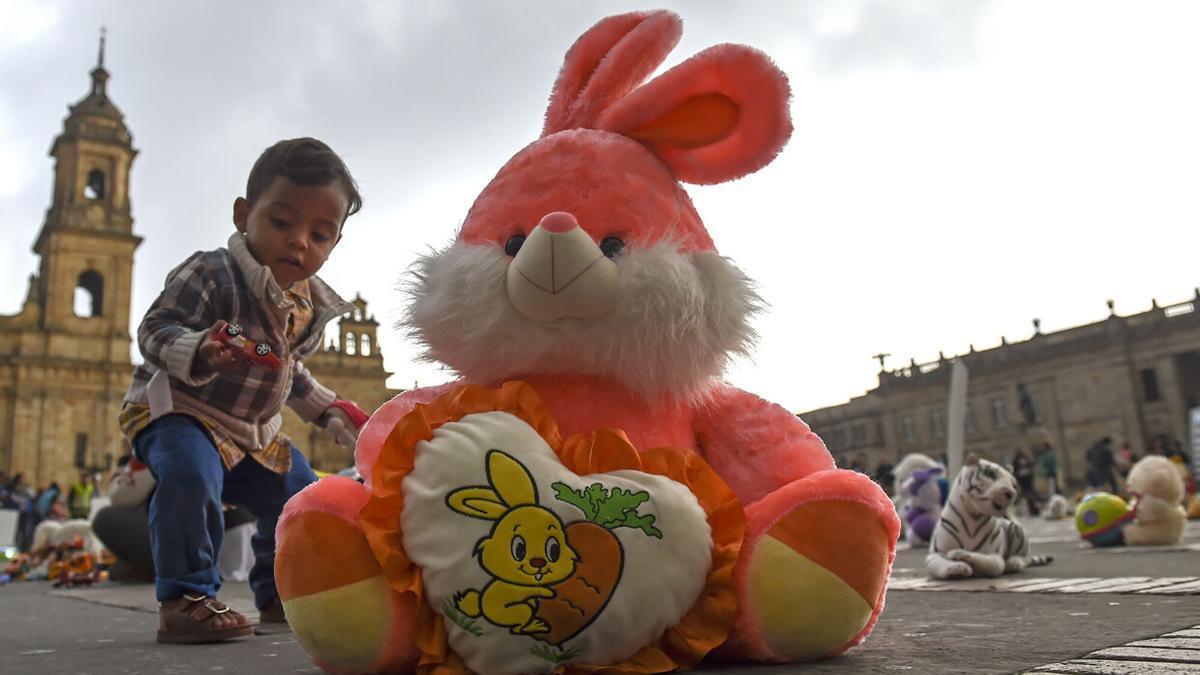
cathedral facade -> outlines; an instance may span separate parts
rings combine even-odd
[[[1027,451],[1048,443],[1057,451],[1060,472],[1070,485],[1082,485],[1087,474],[1086,450],[1106,435],[1117,449],[1127,442],[1136,456],[1143,456],[1156,440],[1189,448],[1191,414],[1200,404],[1200,288],[1190,298],[1164,307],[1153,301],[1148,311],[1119,316],[1109,302],[1109,316],[1097,322],[1045,334],[1035,319],[1033,335],[1028,339],[956,356],[879,372],[879,386],[846,403],[799,414],[821,436],[841,466],[857,465],[870,472],[881,464],[893,464],[912,451],[938,458],[946,453],[949,430],[948,408],[951,364],[960,359],[969,370],[963,449],[1006,465],[1019,447]]]
[[[63,486],[75,480],[81,470],[107,470],[127,450],[116,420],[131,377],[131,294],[134,254],[143,239],[134,233],[130,193],[130,174],[137,152],[122,113],[108,96],[103,40],[97,65],[91,72],[91,90],[70,108],[61,132],[54,140],[49,153],[55,162],[51,202],[32,249],[39,257],[38,271],[31,276],[19,314],[0,317],[0,469],[11,475],[22,472],[36,488],[57,480]],[[366,314],[366,302],[357,297],[356,310],[342,319],[339,345],[318,353],[306,364],[323,383],[370,412],[396,393],[385,386],[387,374],[375,338],[376,321]],[[349,465],[353,453],[317,436],[287,409],[284,429],[318,469],[337,470]],[[143,307],[133,313],[140,319]]]

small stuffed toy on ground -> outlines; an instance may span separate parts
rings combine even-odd
[[[895,470],[897,493],[894,499],[905,526],[905,541],[913,548],[927,546],[948,494],[949,488],[945,475],[945,467],[925,455],[918,453],[909,453],[899,462]]]
[[[1051,562],[1051,557],[1030,554],[1029,542],[1020,523],[1005,516],[1020,491],[1013,475],[996,463],[981,459],[972,454],[966,460],[954,482],[940,519],[934,531],[926,566],[929,576],[938,579],[977,577],[995,577]]]
[[[291,499],[279,524],[276,575],[288,620],[317,663],[330,671],[551,672],[556,669],[660,672],[690,667],[710,653],[745,661],[795,661],[836,655],[864,640],[879,616],[900,525],[892,504],[882,490],[861,473],[838,469],[821,441],[796,415],[719,380],[729,358],[749,351],[754,335],[748,320],[762,305],[747,277],[718,251],[681,182],[716,185],[767,166],[791,136],[788,81],[764,54],[729,43],[709,48],[643,84],[679,40],[683,26],[675,14],[656,10],[601,20],[571,46],[552,92],[541,137],[512,157],[475,201],[453,243],[418,260],[405,324],[430,358],[457,370],[459,382],[403,393],[376,411],[359,436],[355,461],[365,483],[326,477]],[[746,222],[739,227],[765,237],[775,224]]]
[[[1127,477],[1127,488],[1135,501],[1133,522],[1126,524],[1123,529],[1125,543],[1131,545],[1167,545],[1180,543],[1187,525],[1187,516],[1182,504],[1185,495],[1184,480],[1175,463],[1163,456],[1149,455],[1136,462]]]
[[[1068,518],[1073,516],[1075,511],[1070,502],[1064,495],[1054,493],[1049,498],[1043,508],[1042,515],[1043,519],[1048,520],[1059,520]]]

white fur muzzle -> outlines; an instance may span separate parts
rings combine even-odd
[[[419,258],[414,264],[406,290],[412,302],[400,326],[426,348],[423,359],[449,365],[468,380],[487,383],[533,374],[578,374],[607,376],[650,400],[664,395],[691,399],[702,396],[710,381],[722,372],[730,356],[747,354],[756,336],[748,320],[763,304],[751,281],[729,261],[713,252],[680,252],[674,242],[663,241],[644,248],[629,246],[613,260],[621,277],[613,310],[595,319],[567,318],[546,322],[533,321],[514,308],[505,289],[510,259],[498,246],[457,243]]]

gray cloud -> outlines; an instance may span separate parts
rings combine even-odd
[[[970,64],[976,56],[978,26],[989,4],[986,0],[965,0],[953,2],[931,2],[920,0],[863,0],[857,3],[841,6],[847,18],[845,31],[832,34],[817,34],[812,48],[815,64],[833,76],[856,70],[875,70],[892,67],[926,70]]]

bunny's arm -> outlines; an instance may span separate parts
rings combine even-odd
[[[355,463],[364,479],[369,483],[371,470],[385,441],[398,421],[420,404],[426,404],[443,394],[463,384],[460,380],[435,386],[404,391],[382,405],[370,418],[360,431],[355,450]]]
[[[723,385],[712,391],[704,403],[698,404],[693,412],[693,423],[700,452],[745,504],[752,503],[768,493],[814,472],[835,468],[832,458],[821,439],[798,417],[779,406],[736,388]]]

